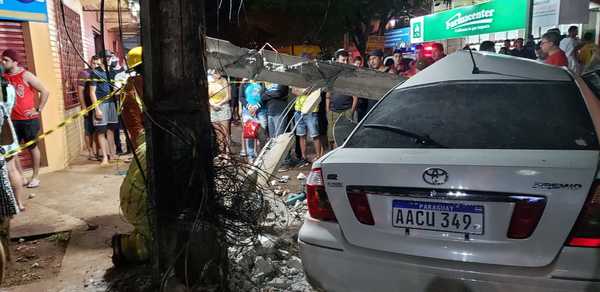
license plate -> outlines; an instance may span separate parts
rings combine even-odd
[[[475,234],[480,235],[484,233],[484,207],[480,205],[474,205],[459,203],[448,203],[398,200],[394,200],[392,209],[393,213],[392,220],[393,227],[419,229],[447,232]]]

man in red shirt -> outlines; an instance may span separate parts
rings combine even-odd
[[[547,55],[545,62],[547,64],[558,66],[568,66],[568,60],[564,51],[559,48],[559,42],[560,36],[553,32],[547,32],[542,36],[542,40],[540,44],[542,52]]]
[[[432,58],[434,62],[436,62],[440,60],[446,56],[444,52],[444,48],[443,44],[439,43],[435,43],[433,44],[432,45],[432,54],[431,58]]]
[[[2,64],[5,70],[3,77],[15,88],[16,94],[16,99],[14,107],[12,111],[11,117],[19,142],[24,143],[36,139],[40,129],[40,114],[48,101],[49,92],[43,85],[35,75],[19,66],[18,62],[19,58],[18,54],[12,49],[7,49],[2,54]],[[33,160],[33,175],[31,180],[27,183],[27,187],[32,188],[38,187],[40,183],[39,178],[39,173],[41,157],[39,146],[35,144],[29,147]],[[22,170],[17,160],[17,166],[22,174]]]

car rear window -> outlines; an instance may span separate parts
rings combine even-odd
[[[535,149],[596,150],[600,149],[594,127],[588,111],[578,88],[571,82],[483,82],[453,82],[395,90],[385,97],[367,117],[348,141],[345,147],[356,148],[425,148],[484,149]],[[414,137],[427,137],[426,142]],[[386,129],[386,125],[401,131]]]

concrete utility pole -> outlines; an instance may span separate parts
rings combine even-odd
[[[148,114],[145,119],[149,180],[149,195],[151,214],[151,224],[155,244],[152,251],[155,265],[161,277],[166,273],[173,271],[178,282],[196,286],[222,285],[223,274],[219,269],[226,271],[226,248],[221,239],[223,233],[216,228],[215,203],[214,173],[213,158],[215,149],[212,128],[210,121],[205,63],[205,0],[154,0],[150,1],[140,1],[141,11],[145,103]]]

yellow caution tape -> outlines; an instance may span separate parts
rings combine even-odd
[[[108,84],[108,80],[104,79],[76,79],[77,81],[94,82],[107,82]],[[113,82],[117,80],[111,79],[110,82]]]
[[[105,101],[109,99],[122,92],[126,88],[124,86],[110,93],[110,94],[98,100],[94,103],[82,110],[66,119],[54,128],[43,133],[38,136],[34,139],[23,144],[19,145],[19,147],[1,155],[0,156],[5,158],[9,158],[17,154],[42,140],[47,136],[51,134],[57,130],[64,127],[69,124],[82,117],[86,114],[93,110],[99,105]],[[81,81],[96,81],[107,82],[103,79],[78,79]],[[237,81],[232,81],[228,84],[237,83],[249,83],[251,82]],[[120,115],[124,99],[118,109]],[[230,87],[228,86],[222,88],[219,92]],[[141,102],[136,96],[136,100],[139,105]],[[6,144],[1,146],[7,146]]]
[[[119,89],[112,92],[108,95],[98,100],[94,103],[82,110],[66,119],[54,128],[43,133],[38,136],[37,138],[20,145],[19,147],[8,152],[2,155],[5,159],[13,156],[42,140],[47,136],[59,129],[69,124],[82,117],[86,114],[93,110],[99,105],[105,101],[120,93],[123,89]]]

